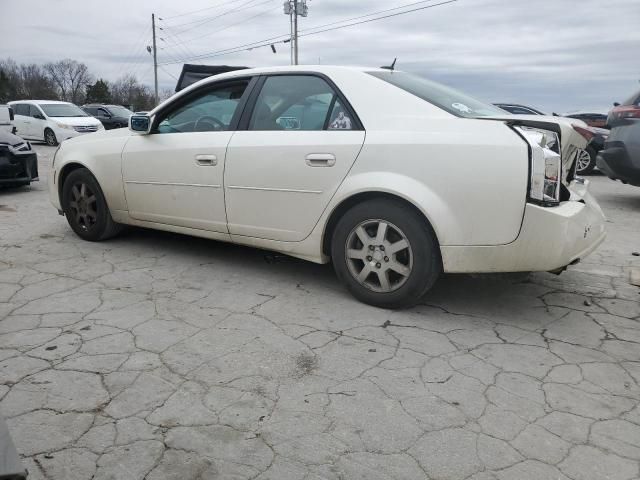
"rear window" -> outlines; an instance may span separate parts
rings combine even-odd
[[[405,72],[384,71],[367,72],[373,76],[393,85],[414,95],[458,117],[473,118],[499,115],[504,116],[503,110],[490,104],[485,103],[449,87],[440,84]]]
[[[622,101],[622,105],[628,106],[632,105],[636,105],[640,103],[640,91],[637,91],[629,98],[623,102]]]

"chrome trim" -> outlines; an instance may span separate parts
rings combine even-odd
[[[125,181],[125,183],[130,184],[156,185],[173,186],[183,186],[200,187],[221,188],[221,185],[211,184],[200,184],[184,183],[162,182],[138,181]]]
[[[238,186],[228,186],[225,188],[234,189],[245,190],[268,191],[278,192],[295,193],[303,193],[318,194],[322,194],[324,191],[314,190],[288,189],[284,188],[276,188],[260,187]]]

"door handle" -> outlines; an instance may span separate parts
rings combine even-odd
[[[330,167],[335,165],[336,159],[333,154],[310,154],[306,156],[306,165],[313,167]]]
[[[195,156],[196,162],[198,165],[205,166],[213,166],[217,165],[217,159],[216,155],[211,155],[199,154]]]

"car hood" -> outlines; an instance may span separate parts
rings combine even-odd
[[[120,129],[104,130],[99,130],[99,131],[71,138],[63,141],[66,144],[73,144],[88,143],[100,140],[104,140],[114,138],[119,138],[132,136],[138,134],[133,132],[127,128],[118,128]]]
[[[13,146],[18,145],[26,142],[22,138],[18,136],[0,129],[0,145],[9,145]]]
[[[48,117],[56,122],[73,126],[86,126],[99,125],[102,123],[94,117]]]
[[[589,127],[584,121],[577,119],[557,116],[537,115],[520,115],[507,114],[503,115],[482,118],[506,121],[510,125],[518,126],[517,125],[556,131],[559,135],[560,139],[562,160],[564,173],[563,177],[566,178],[574,162],[577,150],[586,148],[588,142],[584,137],[573,128],[573,125],[584,127]]]

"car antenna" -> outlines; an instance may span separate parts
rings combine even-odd
[[[397,60],[397,56],[393,61],[391,65],[389,66],[383,66],[380,68],[385,69],[392,71],[394,71],[394,68]]]

